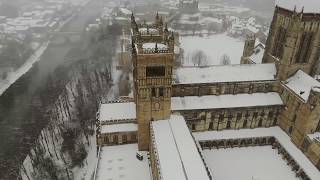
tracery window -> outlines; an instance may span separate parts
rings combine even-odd
[[[298,51],[296,55],[296,62],[299,63],[307,63],[311,53],[312,49],[313,36],[314,36],[312,32],[304,32],[300,40],[300,45],[299,43]]]
[[[284,45],[285,43],[287,30],[283,27],[279,27],[278,32],[277,30],[276,34],[277,32],[274,45],[272,52],[272,55],[281,59],[283,55]]]

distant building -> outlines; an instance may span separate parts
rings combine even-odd
[[[198,13],[199,11],[198,5],[198,1],[194,0],[180,0],[179,3],[179,11],[184,14],[191,14]]]

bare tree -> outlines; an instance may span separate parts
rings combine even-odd
[[[207,56],[202,50],[195,50],[192,55],[192,61],[195,67],[196,66],[204,66],[208,65]]]
[[[220,59],[220,64],[223,65],[227,65],[231,64],[230,58],[227,54],[223,54]]]

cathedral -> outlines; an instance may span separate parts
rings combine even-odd
[[[203,149],[270,145],[277,149],[298,177],[305,180],[311,179],[315,180],[319,178],[320,162],[320,82],[313,78],[318,74],[320,58],[320,11],[308,6],[303,7],[284,5],[280,3],[276,6],[266,45],[257,44],[254,35],[248,35],[245,43],[240,65],[233,65],[197,67],[177,67],[175,61],[175,35],[168,28],[161,17],[157,15],[153,24],[137,23],[133,14],[131,18],[131,31],[133,79],[133,99],[115,101],[101,104],[97,117],[97,127],[96,138],[98,147],[137,143],[139,151],[146,151],[149,155],[152,176],[154,180],[167,179],[213,179],[214,173],[208,168],[206,160],[202,155]],[[295,153],[288,149],[287,143],[282,140],[284,136],[288,137],[297,150],[303,152],[304,156],[297,158]],[[231,132],[238,133],[237,137],[231,137],[224,132]],[[245,131],[260,136],[243,136]],[[213,134],[211,138],[203,134]],[[225,134],[223,139],[216,138]],[[306,163],[310,169],[306,168]]]

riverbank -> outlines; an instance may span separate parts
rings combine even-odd
[[[0,81],[0,96],[15,82],[23,75],[28,72],[37,61],[39,61],[42,55],[47,48],[50,42],[51,41],[47,41],[43,43],[40,46],[22,66],[13,72],[9,72],[7,78],[4,80]]]

